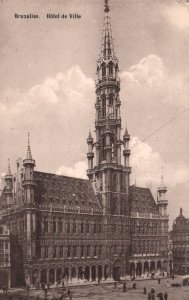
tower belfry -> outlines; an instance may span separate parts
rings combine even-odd
[[[96,165],[90,168],[87,172],[89,179],[94,182],[95,189],[104,209],[104,213],[111,214],[126,214],[128,198],[128,190],[130,182],[129,177],[130,177],[131,169],[129,165],[129,154],[130,156],[129,143],[130,137],[128,133],[127,128],[122,141],[121,134],[121,118],[120,109],[121,103],[119,94],[120,90],[120,85],[118,61],[115,52],[113,42],[110,19],[109,15],[110,11],[108,0],[105,0],[104,5],[104,24],[103,29],[101,51],[97,63],[96,97],[95,107],[96,111],[95,125],[96,133],[96,141],[92,146],[95,150]],[[89,166],[93,166],[93,161],[92,149],[90,148],[91,153],[88,157]],[[121,146],[124,145],[123,157],[124,155],[124,166],[121,162]],[[90,142],[88,138],[88,145]]]

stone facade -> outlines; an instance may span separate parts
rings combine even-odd
[[[172,243],[172,251],[174,268],[174,272],[177,274],[189,274],[189,218],[184,217],[181,207],[179,216],[174,221],[171,233],[170,232]]]
[[[11,278],[10,273],[11,275],[10,266],[10,235],[9,231],[7,227],[2,221],[2,217],[0,214],[0,289],[2,289],[4,287],[10,288],[11,284]]]
[[[32,157],[29,138],[26,159],[17,161],[17,173],[12,175],[9,166],[5,181],[5,186],[1,198],[1,208],[3,212],[3,219],[11,231],[11,257],[14,268],[12,272],[12,285],[17,286],[26,283],[37,285],[41,282],[57,283],[63,278],[69,282],[81,280],[107,280],[111,277],[118,281],[122,275],[141,276],[157,271],[167,271],[168,247],[168,217],[166,209],[168,203],[165,198],[166,188],[161,185],[158,189],[158,200],[156,204],[149,189],[141,188],[130,185],[130,178],[131,168],[129,164],[130,151],[129,146],[130,136],[126,127],[125,134],[121,137],[120,86],[118,60],[115,54],[111,32],[108,1],[105,1],[105,11],[103,37],[101,50],[97,65],[96,97],[95,142],[90,132],[87,140],[88,148],[88,168],[87,173],[89,180],[69,177],[35,171],[35,161]],[[121,152],[123,147],[123,157]]]

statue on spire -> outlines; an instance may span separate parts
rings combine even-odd
[[[107,13],[109,12],[109,7],[108,0],[105,0],[105,4],[104,5],[105,7],[104,12]]]

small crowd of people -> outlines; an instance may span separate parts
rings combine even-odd
[[[160,300],[168,300],[168,295],[167,291],[163,294],[162,292],[155,294],[155,290],[152,286],[151,291],[152,292],[148,293],[148,300],[155,300],[156,298],[157,295],[157,299]],[[144,294],[146,294],[146,287],[144,287]]]

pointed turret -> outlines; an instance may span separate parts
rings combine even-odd
[[[26,159],[23,160],[24,172],[24,176],[23,185],[25,189],[25,202],[28,203],[32,203],[34,200],[34,174],[35,160],[33,160],[31,152],[30,141],[30,137],[28,132],[28,141],[27,150]]]
[[[123,140],[124,148],[123,152],[124,160],[124,165],[125,167],[129,167],[129,159],[130,153],[129,146],[130,136],[128,132],[127,125],[125,131],[125,132],[123,136]]]
[[[88,148],[87,158],[88,160],[88,173],[90,174],[93,168],[93,160],[94,156],[93,149],[93,140],[92,135],[90,130],[89,133],[87,140]],[[91,179],[93,178],[89,176],[89,179]]]
[[[8,158],[8,167],[7,174],[5,176],[5,190],[4,194],[5,192],[6,201],[6,205],[10,206],[12,204],[13,188],[13,176],[11,172],[10,164],[10,160]]]
[[[161,181],[159,186],[157,190],[158,195],[157,196],[157,202],[159,210],[159,212],[161,216],[167,216],[167,210],[168,200],[166,198],[167,187],[165,185],[163,175],[163,169],[161,172]]]

